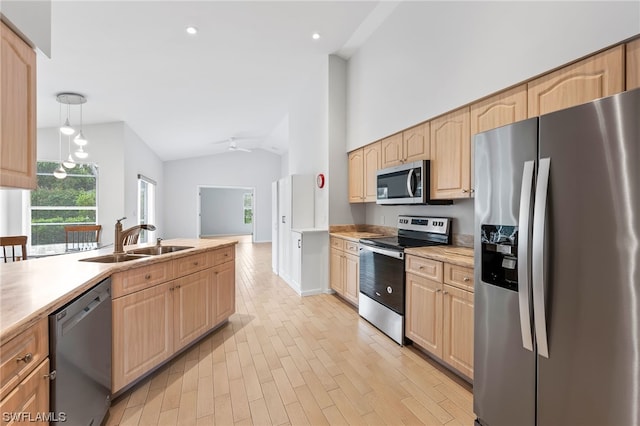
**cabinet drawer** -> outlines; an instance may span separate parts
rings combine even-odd
[[[171,269],[171,262],[167,261],[137,268],[117,273],[112,276],[112,290],[113,298],[117,298],[134,292],[142,290],[169,280],[172,278]]]
[[[220,249],[215,250],[213,253],[213,265],[218,265],[235,259],[235,246],[230,246],[232,247],[227,247]]]
[[[32,373],[19,383],[17,387],[4,399],[0,403],[0,411],[3,415],[11,413],[13,414],[28,415],[34,421],[28,422],[19,421],[8,423],[3,417],[2,425],[9,424],[26,424],[44,426],[49,424],[49,422],[41,421],[35,421],[37,417],[49,412],[50,381],[47,377],[50,371],[49,359],[45,358]]]
[[[352,254],[359,255],[359,243],[346,240],[344,242],[344,251]]]
[[[213,266],[213,257],[210,252],[206,252],[178,259],[174,261],[174,277],[176,278],[196,272],[209,267]]]
[[[0,399],[4,398],[11,390],[15,387],[48,356],[48,327],[47,318],[43,318],[22,333],[7,342],[0,347],[0,376],[2,380],[0,391]]]
[[[331,237],[330,240],[330,244],[331,248],[334,248],[340,250],[344,250],[344,246],[345,240],[335,237]]]
[[[473,269],[446,263],[444,265],[444,283],[449,284],[468,291],[474,291],[474,273]]]
[[[409,255],[406,258],[406,271],[435,281],[442,282],[443,276],[443,266],[442,262],[420,257]]]

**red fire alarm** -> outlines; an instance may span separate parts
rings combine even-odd
[[[318,188],[323,188],[325,184],[325,178],[324,174],[321,173],[317,175],[317,184]]]

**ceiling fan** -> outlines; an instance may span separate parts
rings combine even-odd
[[[238,146],[237,143],[237,139],[234,137],[230,137],[227,139],[215,142],[213,143],[215,144],[228,143],[228,151],[232,151],[253,152],[249,149],[243,148]]]

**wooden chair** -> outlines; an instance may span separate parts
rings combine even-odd
[[[11,258],[13,262],[23,260],[27,260],[27,252],[26,248],[27,240],[28,236],[8,236],[6,237],[0,237],[0,246],[2,246],[3,252],[4,263],[7,263],[7,247],[11,247]],[[16,249],[17,245],[21,247],[21,252],[19,256],[16,255]]]
[[[64,227],[65,235],[65,251],[78,251],[93,248],[99,243],[102,226],[100,225],[70,225]]]

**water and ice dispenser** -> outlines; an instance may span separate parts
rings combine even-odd
[[[514,291],[518,291],[518,281],[517,277],[518,273],[517,255],[518,249],[518,226],[488,225],[481,225],[481,279],[486,283],[491,284]]]

